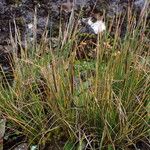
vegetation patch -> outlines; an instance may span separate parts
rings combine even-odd
[[[40,42],[36,42],[36,36],[24,46],[20,41],[19,31],[16,30],[16,37],[11,39],[13,48],[19,47],[19,54],[14,52],[13,56],[13,63],[10,75],[14,75],[10,85],[6,75],[2,67],[0,77],[5,78],[6,86],[0,82],[0,108],[2,125],[0,125],[2,132],[0,132],[0,138],[5,140],[4,145],[5,147],[9,139],[15,136],[14,139],[21,136],[21,142],[27,143],[28,147],[40,149],[62,149],[66,150],[99,149],[117,150],[122,149],[149,149],[150,145],[149,141],[150,135],[150,84],[150,73],[149,69],[150,48],[147,44],[149,37],[149,21],[147,18],[149,12],[145,12],[137,22],[134,15],[129,10],[126,16],[127,25],[125,34],[122,38],[121,31],[122,27],[123,15],[117,16],[108,23],[105,31],[100,33],[92,38],[88,36],[80,34],[80,30],[78,25],[72,24],[73,15],[70,16],[70,23],[66,23],[65,30],[60,29],[58,37],[55,37],[55,46],[52,37],[48,37],[48,29],[44,32]]]

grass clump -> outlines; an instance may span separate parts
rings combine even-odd
[[[136,148],[139,141],[147,142],[150,135],[149,127],[150,117],[149,105],[150,107],[149,66],[149,47],[145,44],[146,40],[149,35],[148,24],[146,17],[141,18],[140,23],[134,26],[134,18],[128,16],[128,20],[127,31],[123,39],[120,35],[121,26],[119,22],[121,18],[114,20],[116,24],[114,36],[110,36],[108,29],[104,34],[96,36],[96,42],[93,47],[95,54],[94,58],[77,59],[77,53],[82,45],[78,45],[80,36],[77,32],[72,30],[69,25],[67,29],[68,37],[64,37],[57,46],[53,49],[50,42],[46,45],[44,41],[48,37],[44,36],[43,43],[34,45],[34,53],[32,53],[32,47],[28,44],[25,49],[21,49],[21,54],[19,58],[14,55],[14,63],[15,69],[13,70],[14,78],[13,86],[6,89],[0,86],[0,109],[2,113],[6,118],[9,125],[16,132],[26,136],[28,141],[29,145],[36,144],[41,149],[45,148],[70,150],[77,149],[128,149],[131,145]],[[74,32],[70,35],[68,30]],[[107,28],[111,30],[111,26]],[[63,37],[59,36],[58,39]]]

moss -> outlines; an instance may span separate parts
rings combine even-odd
[[[22,1],[20,0],[6,0],[6,3],[9,4],[18,4]]]
[[[22,26],[25,24],[25,21],[23,17],[20,17],[15,19],[17,25]]]

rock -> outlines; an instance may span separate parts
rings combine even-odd
[[[21,34],[21,39],[23,44],[27,37],[32,41],[34,34],[34,17],[36,17],[37,29],[36,28],[37,33],[36,40],[39,42],[46,27],[50,30],[50,35],[55,38],[59,37],[58,36],[60,24],[60,19],[64,27],[69,19],[69,18],[73,8],[75,12],[75,21],[81,9],[82,9],[82,18],[85,18],[89,21],[85,22],[82,19],[81,23],[83,27],[80,31],[82,33],[97,34],[99,29],[97,31],[97,24],[102,25],[104,31],[105,29],[103,22],[96,22],[92,20],[90,22],[89,18],[94,18],[93,16],[98,13],[103,16],[103,10],[107,11],[106,12],[106,17],[113,17],[118,14],[122,13],[127,10],[129,4],[127,0],[76,0],[73,4],[73,0],[11,0],[0,0],[0,45],[5,46],[10,45],[10,26],[11,28],[11,32],[13,37],[15,37],[15,28],[14,21]],[[133,4],[134,8],[135,8],[139,11],[144,10],[143,8],[148,8],[148,0],[131,0],[129,5]],[[126,30],[123,26],[122,35]],[[38,12],[35,14],[35,6]],[[32,23],[32,27],[30,26]]]
[[[148,4],[148,0],[135,0],[134,2],[134,6],[137,8],[141,9],[146,5]]]
[[[66,23],[68,18],[69,19],[70,15],[69,13],[71,12],[73,7],[77,15],[82,7],[83,13],[82,13],[85,18],[91,17],[92,12],[93,14],[97,12],[101,13],[105,9],[108,15],[112,17],[113,16],[119,13],[122,13],[127,6],[127,1],[121,0],[90,0],[76,0],[74,4],[71,0],[42,0],[44,1],[38,0],[19,0],[15,1],[5,0],[1,0],[0,2],[0,41],[3,41],[3,39],[9,38],[9,24],[11,23],[12,27],[14,18],[15,19],[17,23],[17,25],[21,31],[23,36],[22,39],[24,39],[24,36],[28,34],[30,35],[32,34],[30,30],[28,29],[28,25],[29,23],[33,23],[35,14],[35,5],[37,8],[37,26],[39,33],[38,32],[39,38],[40,38],[43,31],[44,31],[46,23],[47,23],[47,17],[49,13],[49,21],[47,25],[48,28],[54,30],[50,32],[52,36],[56,36],[59,29],[59,23],[60,19],[64,20]],[[146,2],[146,0],[135,0],[134,3],[134,7],[142,9],[143,6],[144,8],[144,2]],[[61,7],[63,12],[61,18],[60,17],[60,13]],[[13,26],[12,28],[14,34],[14,27]],[[3,38],[1,38],[2,35]],[[94,3],[97,2],[96,4]]]
[[[12,53],[13,51],[11,46],[9,45],[4,45],[6,46],[0,45],[0,84],[1,82],[4,87],[8,87],[8,85],[12,85],[13,83],[14,76],[13,75],[13,58]]]
[[[28,144],[26,143],[22,143],[20,144],[11,150],[28,150]]]

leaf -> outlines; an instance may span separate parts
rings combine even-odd
[[[3,139],[5,132],[6,122],[6,118],[2,119],[0,121],[0,150],[3,150]]]
[[[5,133],[5,131],[6,119],[4,118],[5,119],[1,119],[0,122],[0,139],[3,138],[3,137]]]
[[[74,150],[74,143],[70,141],[66,142],[66,143],[63,149],[66,150]]]

